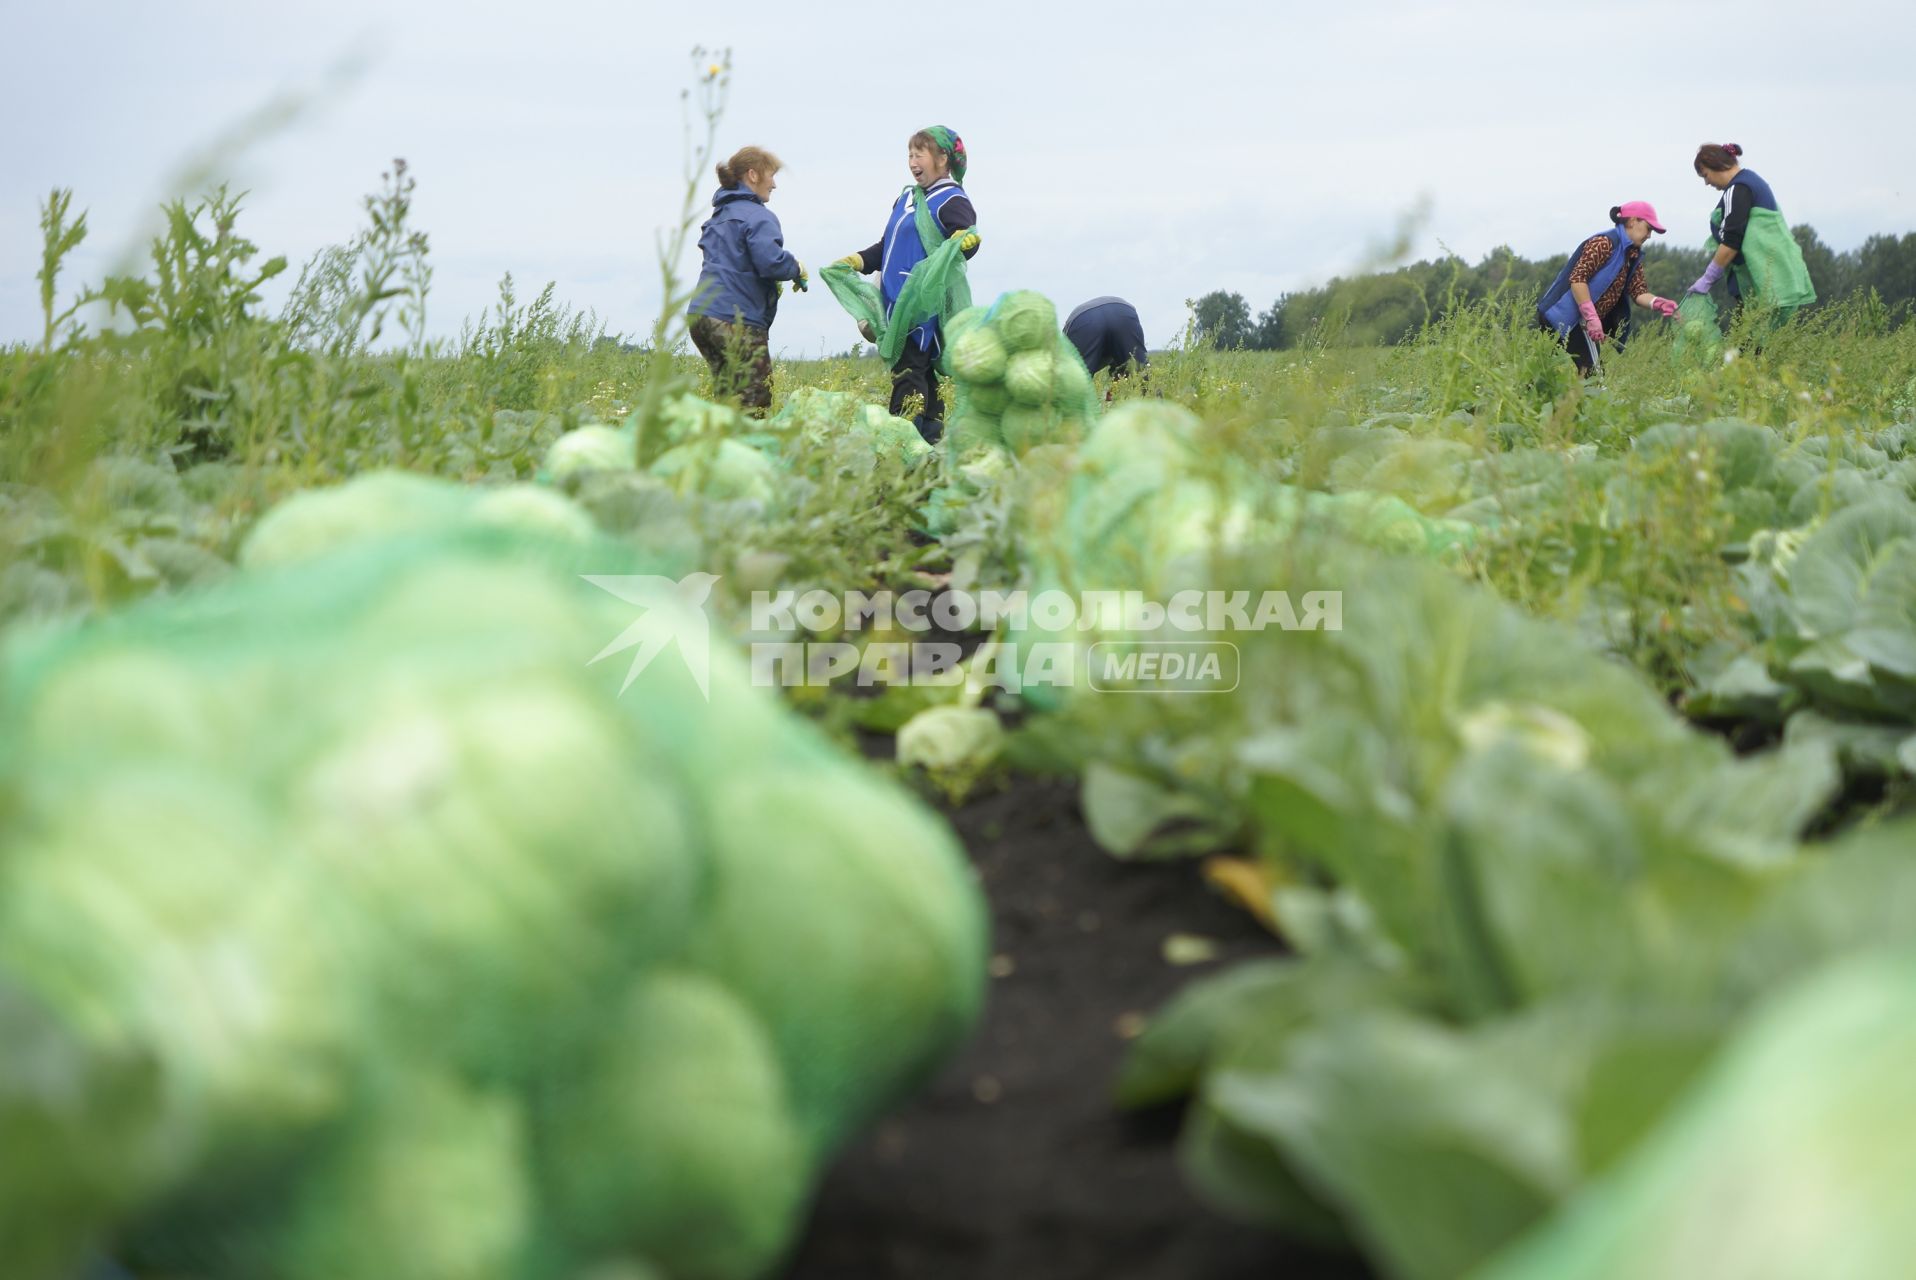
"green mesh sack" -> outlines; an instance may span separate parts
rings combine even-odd
[[[1730,268],[1743,298],[1757,301],[1786,313],[1815,302],[1816,296],[1802,252],[1782,215],[1775,210],[1751,209],[1740,253]],[[1722,215],[1720,207],[1712,215],[1713,229],[1719,229]],[[1706,245],[1713,254],[1720,243],[1713,238]]]
[[[1076,349],[1058,327],[1055,307],[1042,295],[1028,290],[1003,294],[987,309],[960,313],[950,325],[947,353],[953,381],[952,448],[962,451],[973,444],[998,444],[1019,455],[1047,444],[1073,444],[1084,438],[1101,410],[1093,382]]]
[[[535,1129],[540,1135],[540,1178],[563,1235],[593,1254],[639,1249],[674,1276],[750,1276],[782,1252],[803,1212],[810,1181],[806,1147],[792,1113],[789,1087],[762,1019],[723,985],[695,972],[665,970],[649,974],[607,1012],[603,1027],[577,1063],[542,1087],[534,1102]]]
[[[876,336],[880,356],[888,366],[897,361],[908,333],[927,320],[955,316],[972,306],[965,261],[960,245],[963,236],[945,237],[925,202],[923,188],[913,187],[912,192],[917,230],[926,255],[913,269],[888,315],[879,289],[850,267],[837,261],[821,269],[820,276],[853,320],[866,324]],[[939,371],[948,374],[948,347],[940,354]]]
[[[276,568],[310,560],[350,546],[436,536],[454,527],[495,528],[587,545],[599,536],[591,517],[571,499],[551,489],[531,484],[465,487],[414,473],[391,470],[366,471],[341,484],[300,491],[270,509],[249,531],[238,553],[241,566],[252,569]],[[573,436],[595,429],[584,427],[555,443],[555,450]],[[629,437],[623,446],[628,467],[633,447]]]
[[[1712,355],[1721,344],[1721,328],[1718,306],[1708,294],[1686,293],[1679,305],[1676,315],[1677,327],[1674,349],[1680,354]]]
[[[655,570],[620,546],[457,519],[439,536],[300,541],[298,556],[73,629],[13,630],[0,650],[0,1166],[0,1223],[9,1280],[66,1280],[92,1245],[198,1280],[365,1274],[468,1280],[563,1280],[615,1255],[714,1280],[749,1280],[775,1267],[822,1164],[855,1130],[933,1068],[976,1016],[984,966],[983,905],[947,827],[897,785],[840,752],[746,673],[663,579],[620,579],[618,597],[581,577]],[[661,647],[627,689],[628,649],[592,661],[621,638]],[[619,1077],[637,1091],[615,1112],[603,1099]],[[693,644],[709,662],[704,693],[692,672]],[[670,1052],[648,1033],[671,1023]]]

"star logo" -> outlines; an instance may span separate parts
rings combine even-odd
[[[621,696],[649,664],[675,642],[700,693],[709,701],[710,626],[703,608],[719,576],[698,572],[678,580],[652,575],[582,575],[585,580],[622,600],[642,607],[646,612],[588,662],[588,666],[629,648],[636,648],[620,691]]]

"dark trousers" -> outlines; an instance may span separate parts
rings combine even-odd
[[[748,413],[762,418],[769,409],[771,398],[772,361],[769,351],[769,335],[766,329],[741,322],[725,322],[710,316],[697,316],[691,321],[690,332],[694,344],[712,371],[716,398],[736,395]]]
[[[1606,338],[1603,347],[1605,351],[1621,352],[1627,342],[1630,317],[1630,304],[1628,298],[1622,298],[1607,315],[1600,317]],[[1588,376],[1595,366],[1580,315],[1569,333],[1559,338],[1569,353],[1580,376]],[[1554,333],[1554,326],[1540,317],[1541,327]]]
[[[1111,302],[1080,313],[1066,326],[1065,335],[1078,350],[1088,373],[1094,375],[1109,368],[1115,377],[1124,376],[1133,364],[1142,369],[1149,364],[1148,350],[1138,312],[1127,303]]]
[[[933,425],[943,423],[943,406],[936,367],[938,354],[936,341],[928,350],[908,340],[892,369],[893,377],[889,410],[895,416],[904,416],[912,396],[919,397],[923,409],[917,419],[922,432]]]

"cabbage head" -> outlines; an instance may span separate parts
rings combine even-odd
[[[542,477],[560,485],[585,473],[596,471],[628,471],[637,469],[636,430],[589,423],[560,436],[548,449],[541,472]]]
[[[979,327],[972,330],[953,342],[951,350],[951,365],[954,376],[964,382],[973,385],[995,383],[1005,377],[1007,357],[1003,344],[990,328]]]
[[[1048,408],[1014,404],[1001,415],[1001,436],[1006,447],[1020,455],[1035,447],[1050,442],[1057,424],[1057,414]]]
[[[1092,381],[1076,351],[1063,341],[1057,354],[1054,378],[1054,396],[1057,403],[1068,411],[1081,412],[1081,407],[1091,400],[1094,390]]]
[[[1050,350],[1056,342],[1060,331],[1055,307],[1045,296],[1031,291],[1018,291],[1004,295],[995,305],[994,325],[1007,349],[1012,352]]]
[[[647,976],[611,1009],[580,1062],[542,1088],[535,1109],[543,1185],[549,1188],[561,1234],[597,1255],[625,1249],[662,1265],[669,1274],[743,1280],[762,1275],[777,1261],[802,1218],[809,1186],[808,1159],[777,1052],[760,1017],[722,984],[694,971],[662,970]]]
[[[933,772],[981,768],[994,760],[1003,746],[1005,735],[997,714],[978,707],[934,706],[917,713],[900,728],[896,738],[896,757],[900,765],[921,767]]]
[[[1030,406],[1048,405],[1052,399],[1056,358],[1050,350],[1021,351],[1007,360],[1005,376],[1006,389],[1014,403]]]
[[[384,1084],[344,1135],[308,1175],[309,1183],[274,1240],[272,1274],[288,1280],[334,1280],[348,1276],[381,1276],[396,1280],[519,1280],[534,1255],[535,1193],[529,1174],[528,1133],[522,1106],[512,1095],[476,1090],[449,1076],[419,1073]]]
[[[518,533],[542,535],[561,541],[583,545],[592,541],[598,534],[597,526],[583,508],[569,498],[549,488],[533,484],[511,484],[475,489],[471,503],[471,519],[479,526],[507,529]]]
[[[11,1277],[64,1280],[90,1240],[139,1238],[159,1258],[170,1226],[203,1222],[234,1250],[166,1269],[211,1280],[358,1275],[483,1280],[577,1274],[613,1258],[673,1276],[754,1277],[787,1247],[822,1166],[860,1127],[926,1077],[973,1023],[983,993],[984,904],[947,826],[896,783],[837,750],[716,644],[702,692],[681,653],[694,619],[674,595],[645,584],[653,565],[618,544],[453,525],[439,535],[363,542],[61,629],[12,629],[0,644],[0,1151],[0,1219]],[[625,650],[594,662],[620,636],[672,640],[627,688]],[[581,577],[628,574],[617,598]]]
[[[491,529],[588,544],[598,535],[592,518],[567,496],[538,485],[469,486],[407,472],[384,470],[365,473],[342,484],[297,492],[270,509],[255,525],[240,548],[239,561],[246,568],[263,569],[307,561],[344,548],[400,538],[432,537],[455,529],[472,530]]]
[[[1916,1223],[1908,1212],[1908,1188],[1916,1183],[1916,1148],[1908,1140],[1908,1118],[1916,1112],[1916,1081],[1908,1067],[1916,1048],[1916,956],[1906,947],[1837,959],[1769,999],[1640,1143],[1606,1175],[1481,1274],[1488,1280],[1673,1280],[1706,1275],[1736,1276],[1741,1280],[1789,1280],[1803,1276],[1887,1276],[1907,1274],[1916,1252]]]
[[[665,439],[674,445],[694,440],[718,438],[734,434],[743,428],[744,417],[736,408],[710,402],[689,393],[683,393],[666,401],[661,407],[661,418]]]
[[[987,310],[979,306],[972,306],[963,309],[943,321],[943,334],[947,343],[954,345],[966,335],[986,323]]]
[[[716,500],[749,500],[770,506],[778,495],[778,477],[774,465],[765,454],[737,440],[727,439],[682,444],[664,452],[651,466],[649,471],[665,480],[680,494],[696,493]]]
[[[976,448],[988,447],[1000,451],[1007,447],[1003,434],[1000,416],[971,409],[963,409],[951,416],[947,424],[949,435],[954,447],[961,453]]]
[[[1001,384],[975,384],[962,389],[962,399],[969,407],[989,416],[1001,414],[1010,404],[1010,397]]]
[[[301,491],[273,506],[254,526],[240,549],[239,563],[250,568],[298,562],[358,541],[421,533],[454,522],[469,510],[469,491],[463,487],[431,477],[395,470],[367,472],[339,485]]]

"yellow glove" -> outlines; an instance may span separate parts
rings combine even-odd
[[[862,253],[854,253],[837,260],[837,264],[848,266],[855,271],[863,274],[864,268]]]
[[[808,275],[802,261],[797,261],[798,274],[793,284],[797,292],[807,292],[809,283]]]
[[[961,233],[960,246],[961,253],[969,253],[976,249],[981,241],[975,230],[967,230]]]

